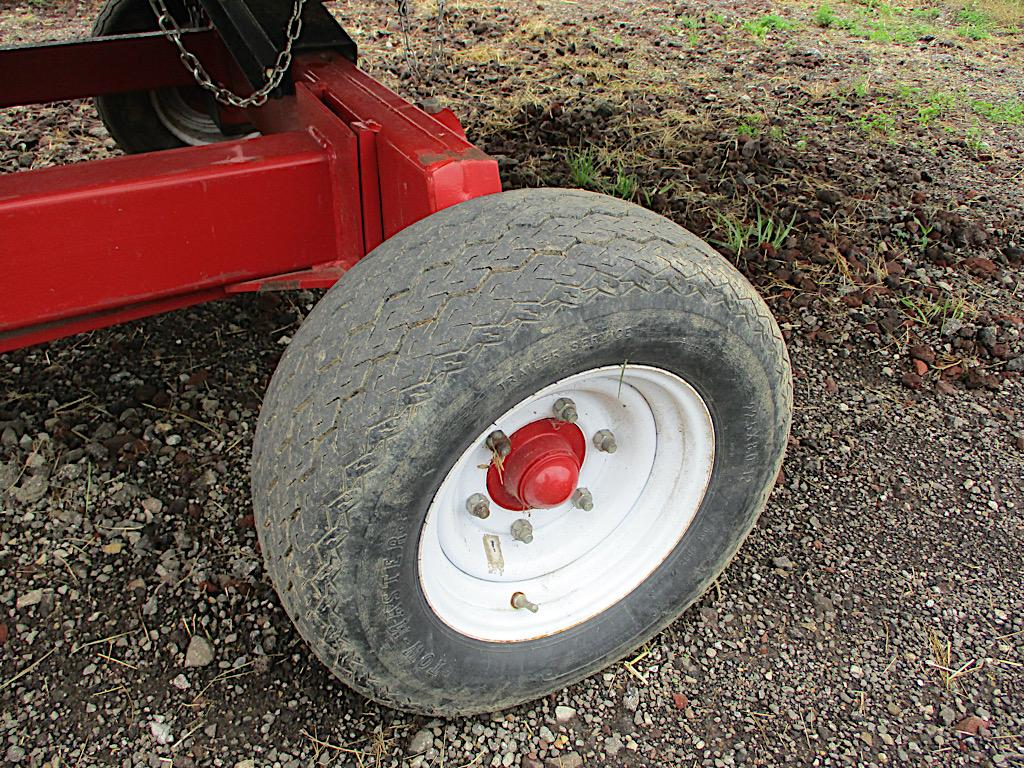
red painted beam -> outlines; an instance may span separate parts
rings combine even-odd
[[[0,309],[0,352],[236,292],[328,286],[380,241],[438,210],[501,189],[496,162],[469,143],[451,114],[434,117],[412,106],[338,55],[320,54],[301,58],[294,67],[295,95],[246,112],[264,133],[262,137],[0,176],[0,271],[6,283]]]
[[[362,231],[339,234],[335,224],[337,209],[328,153],[310,134],[294,132],[207,146],[133,156],[0,176],[0,271],[6,283],[0,310],[0,352],[23,345],[26,335],[84,315],[100,319],[105,313],[215,289],[233,283],[306,268],[327,261],[353,262],[362,255]]]
[[[0,86],[0,108],[165,87],[195,85],[195,81],[183,65],[175,48],[160,32],[154,32],[15,47],[0,47],[0,72],[3,76]],[[186,31],[182,38],[185,45],[196,54],[216,79],[222,80],[230,74],[230,57],[215,32],[205,31]]]

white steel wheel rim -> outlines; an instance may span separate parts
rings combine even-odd
[[[161,123],[174,136],[188,146],[203,146],[225,140],[225,137],[213,117],[204,112],[197,110],[186,102],[178,88],[165,88],[150,92],[151,102]]]
[[[692,386],[674,373],[648,365],[605,366],[573,375],[540,390],[502,415],[463,452],[439,487],[429,507],[419,539],[418,568],[421,590],[436,616],[455,631],[483,641],[512,643],[540,638],[569,629],[608,610],[638,587],[673,551],[693,521],[709,485],[715,453],[714,427],[706,403]],[[554,402],[563,396],[573,399],[587,446],[578,485],[592,492],[593,510],[576,509],[570,500],[555,508],[515,512],[490,500],[490,516],[483,520],[468,513],[465,502],[474,492],[487,495],[486,468],[492,458],[485,439],[496,428],[509,435],[528,423],[553,416]],[[533,524],[533,541],[529,544],[512,539],[510,525],[524,516]],[[618,449],[613,453],[601,452],[593,443],[594,434],[605,428],[614,434]],[[512,596],[519,591],[539,607],[536,612],[512,607]]]

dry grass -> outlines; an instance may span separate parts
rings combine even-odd
[[[993,18],[997,22],[1004,25],[1024,25],[1024,0],[974,0],[969,6]],[[964,8],[964,3],[953,0],[945,0],[945,4],[952,9],[959,10]]]
[[[452,59],[457,63],[482,65],[487,64],[500,64],[507,59],[505,49],[492,43],[481,43],[464,49],[452,51]]]

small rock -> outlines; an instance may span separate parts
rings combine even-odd
[[[816,198],[822,203],[828,205],[834,205],[842,200],[842,195],[838,192],[834,190],[825,188],[821,188],[815,191]]]
[[[255,768],[255,763],[254,759],[249,758],[236,762],[234,768]]]
[[[160,513],[163,508],[163,501],[153,497],[149,497],[141,501],[142,508],[147,512],[154,515]]]
[[[960,733],[975,736],[991,727],[991,722],[975,715],[970,715],[960,720],[953,729]]]
[[[23,504],[32,504],[45,496],[48,490],[49,485],[48,481],[44,475],[39,474],[28,477],[13,493],[15,499]]]
[[[921,376],[913,372],[907,372],[902,375],[901,380],[902,384],[910,389],[919,390],[923,387],[923,381]]]
[[[189,688],[190,684],[188,680],[183,673],[179,673],[171,682],[172,686],[173,686],[179,690],[185,690]]]
[[[193,667],[204,667],[210,664],[214,659],[214,652],[212,647],[208,641],[200,635],[196,634],[192,636],[187,649],[185,664],[186,668]]]
[[[153,738],[158,744],[163,745],[169,744],[173,739],[172,733],[169,725],[163,722],[155,721],[151,721],[150,726],[150,731]]]
[[[930,347],[923,345],[911,346],[908,351],[911,358],[915,360],[921,360],[929,366],[934,365],[935,359],[935,355]]]
[[[409,745],[409,752],[412,754],[418,754],[426,752],[433,745],[433,735],[431,731],[427,729],[420,729],[412,738]]]
[[[560,756],[547,760],[546,764],[547,768],[580,768],[583,764],[583,759],[576,751],[570,751]]]
[[[42,602],[43,594],[43,589],[34,589],[18,597],[16,601],[16,606],[19,610],[37,605]]]
[[[611,757],[616,756],[624,747],[623,743],[617,735],[614,734],[607,738],[604,743],[604,747],[607,754]]]
[[[556,722],[563,725],[571,721],[576,715],[576,710],[571,707],[559,705],[555,709]]]
[[[622,701],[626,709],[632,712],[636,711],[639,705],[640,696],[636,688],[629,686],[624,693]]]
[[[791,570],[796,567],[796,564],[786,556],[780,556],[772,559],[772,563],[775,568],[786,570]]]

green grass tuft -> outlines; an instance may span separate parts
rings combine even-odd
[[[1002,102],[973,101],[970,106],[974,112],[990,122],[1017,125],[1024,125],[1024,101],[1017,99],[1010,99]]]
[[[783,31],[798,28],[799,24],[776,14],[768,14],[760,18],[743,23],[743,28],[749,32],[757,39],[763,39],[769,31]]]
[[[570,176],[574,184],[583,189],[593,190],[597,189],[600,178],[597,168],[596,156],[591,148],[577,150],[569,150],[566,154],[566,160],[570,170]]]

